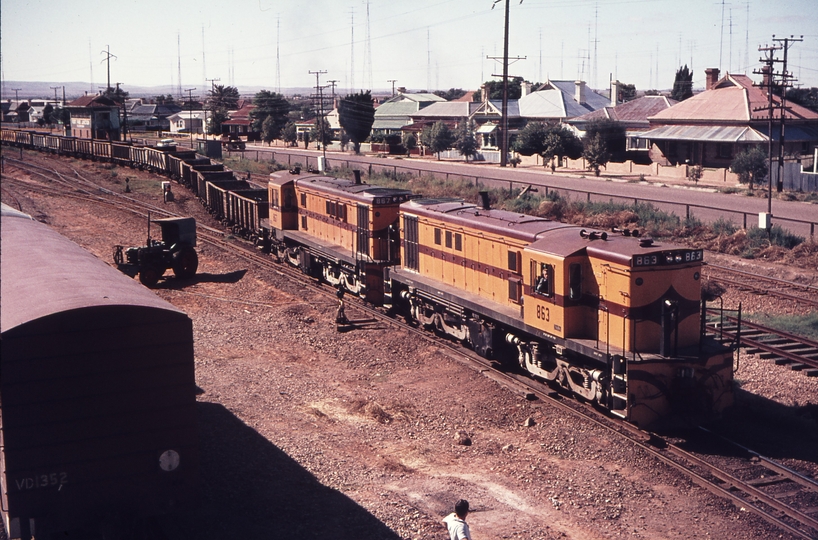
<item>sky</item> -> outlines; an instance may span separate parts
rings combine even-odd
[[[264,88],[273,91],[316,86],[316,70],[321,86],[334,81],[339,92],[364,89],[391,90],[393,84],[413,91],[458,88],[472,91],[501,71],[503,50],[504,0],[470,0],[214,0],[2,0],[0,7],[0,44],[3,90],[10,92],[6,81],[85,82],[93,92],[106,85],[108,50],[111,82],[135,86],[166,86],[192,90],[194,97],[213,84]],[[788,70],[801,86],[818,88],[818,0],[535,0],[510,0],[509,57],[520,57],[509,66],[509,74],[532,81],[585,79],[592,88],[607,89],[611,78],[636,86],[638,90],[671,88],[677,68],[685,64],[692,68],[694,88],[704,87],[704,68],[719,67],[723,72],[752,74],[761,67],[759,47],[774,45],[773,36],[803,38],[788,48]],[[783,60],[783,50],[774,54]]]

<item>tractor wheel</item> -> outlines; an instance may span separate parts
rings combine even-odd
[[[164,272],[157,267],[153,266],[145,266],[140,269],[139,276],[140,282],[147,287],[151,288],[154,287],[162,276]]]
[[[176,277],[182,279],[188,279],[195,276],[198,266],[198,257],[196,251],[192,248],[188,247],[175,252],[172,257],[172,268]]]

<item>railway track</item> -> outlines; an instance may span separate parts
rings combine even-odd
[[[776,365],[788,367],[795,371],[799,371],[810,377],[818,377],[818,342],[797,335],[774,329],[714,310],[709,310],[706,327],[711,334],[730,340],[738,340],[748,354],[757,354],[760,358],[771,361]]]
[[[694,436],[678,442],[663,438],[611,417],[584,403],[556,392],[549,386],[520,374],[503,370],[494,362],[485,359],[458,344],[438,338],[379,309],[362,303],[355,303],[350,310],[412,334],[445,350],[449,356],[530,400],[536,400],[598,426],[645,452],[715,495],[732,501],[736,506],[755,513],[795,538],[818,539],[818,482],[754,452],[702,429],[697,430]],[[335,289],[306,276],[296,269],[276,262],[246,243],[234,241],[221,230],[200,225],[202,240],[241,257],[245,260],[314,291],[331,302],[335,302]],[[164,208],[143,202],[95,185],[76,174],[85,187],[81,193],[74,186],[71,193],[64,192],[72,184],[60,172],[39,168],[44,179],[53,174],[59,187],[52,185],[38,187],[26,182],[25,188],[38,190],[47,195],[70,196],[86,200],[90,203],[112,205],[123,211],[143,216],[150,212],[159,215],[175,215]],[[712,323],[708,326],[712,332],[731,332],[730,325],[722,321],[719,325]]]
[[[750,291],[756,294],[781,298],[788,301],[814,308],[818,308],[818,287],[812,285],[781,279],[710,263],[705,267],[706,277],[715,282],[741,290]]]

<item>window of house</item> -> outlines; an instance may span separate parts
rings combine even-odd
[[[725,159],[732,159],[732,145],[724,143],[719,143],[717,147],[718,157]]]
[[[452,248],[453,242],[453,236],[451,231],[446,231],[445,236],[445,246],[448,248]]]
[[[441,245],[441,229],[435,227],[434,232],[434,243],[437,245]]]
[[[460,233],[456,233],[458,234],[455,234],[455,250],[460,251],[462,251],[462,236]]]

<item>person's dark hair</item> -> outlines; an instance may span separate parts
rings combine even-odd
[[[460,499],[455,505],[455,512],[461,519],[464,518],[469,511],[469,504],[467,500]]]

